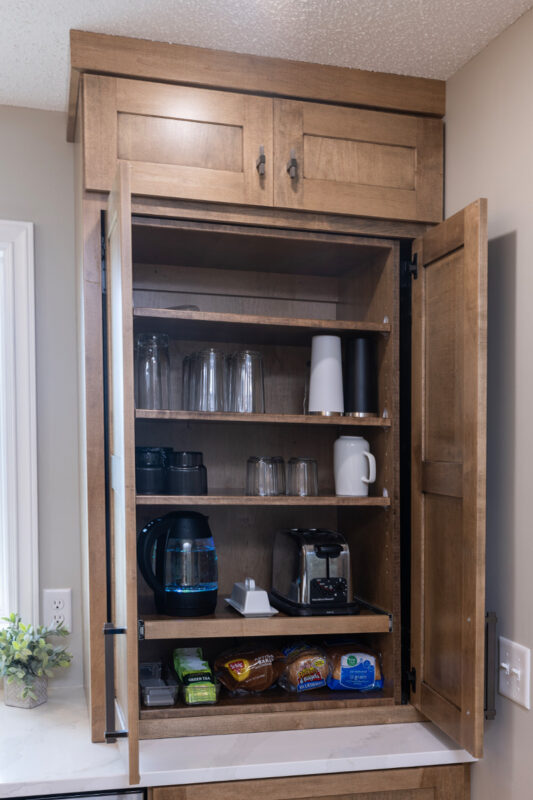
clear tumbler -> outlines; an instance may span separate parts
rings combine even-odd
[[[246,491],[247,495],[256,496],[274,496],[280,494],[278,482],[278,476],[279,470],[272,458],[264,457],[249,457],[247,464],[247,472]]]
[[[190,363],[190,379],[192,383],[192,401],[191,410],[206,411],[225,411],[225,357],[222,352],[214,348],[209,348],[192,355]]]
[[[318,495],[318,473],[317,462],[315,459],[294,457],[289,460],[288,471],[288,494],[294,496],[314,496]]]
[[[135,392],[137,408],[146,409],[169,409],[170,392],[169,343],[168,336],[164,334],[144,333],[138,335],[136,339],[135,358]]]
[[[232,353],[229,370],[230,376],[230,411],[248,413],[254,412],[261,413],[265,412],[263,365],[263,358],[261,353],[249,350]]]

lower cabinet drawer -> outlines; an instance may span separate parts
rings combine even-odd
[[[469,800],[469,765],[461,765],[390,770],[254,780],[233,781],[182,786],[160,787],[149,790],[149,800],[293,800],[401,800]]]

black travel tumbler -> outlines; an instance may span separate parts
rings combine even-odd
[[[374,337],[364,336],[359,336],[347,341],[345,354],[344,411],[345,416],[362,417],[378,415],[378,382],[376,344]]]

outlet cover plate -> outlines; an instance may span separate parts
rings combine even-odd
[[[70,632],[72,632],[72,613],[71,590],[69,587],[64,589],[47,589],[43,590],[43,603],[42,612],[43,624],[48,627],[56,627],[62,621],[65,627]]]
[[[530,677],[531,667],[530,662],[531,650],[504,637],[499,637],[499,693],[530,710]]]

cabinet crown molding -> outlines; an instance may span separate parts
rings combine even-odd
[[[437,117],[443,117],[445,112],[445,82],[436,80],[266,57],[75,30],[70,30],[71,72],[67,132],[67,141],[74,141],[80,77],[83,73],[94,73],[188,85],[355,106]]]

